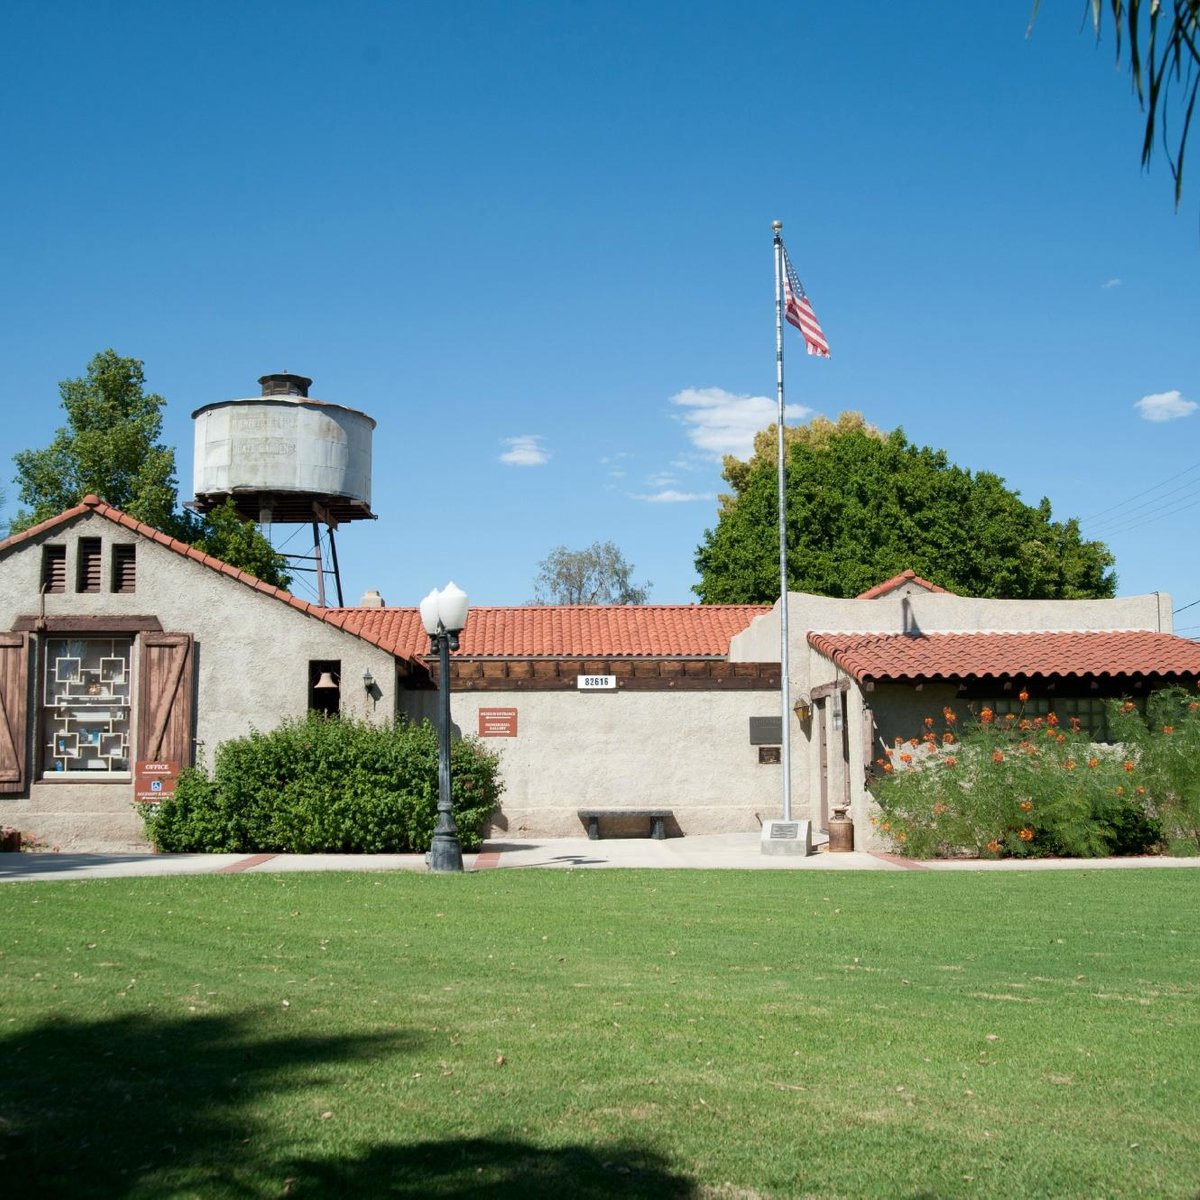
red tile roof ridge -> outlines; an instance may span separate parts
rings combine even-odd
[[[855,599],[866,600],[874,599],[886,594],[905,583],[911,582],[932,593],[954,594],[947,589],[931,582],[919,576],[911,569],[906,569],[897,575],[874,586],[855,597]]]

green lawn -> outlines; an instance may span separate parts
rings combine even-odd
[[[0,1188],[6,1196],[155,1197],[697,1196],[734,1200],[802,1196],[1196,1196],[1200,1188],[1200,875],[1188,870],[1080,871],[1070,873],[491,871],[457,878],[419,874],[255,875],[3,885],[0,894]]]

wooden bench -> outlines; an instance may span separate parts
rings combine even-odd
[[[600,819],[621,818],[638,818],[650,820],[650,838],[663,841],[666,837],[664,821],[672,816],[672,810],[614,809],[611,810],[577,810],[579,818],[586,824],[589,840],[600,840],[599,823]]]

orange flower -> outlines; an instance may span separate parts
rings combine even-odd
[[[898,842],[902,843],[907,840],[907,834],[903,831],[901,831],[896,834],[896,838]]]
[[[1031,729],[1031,722],[1027,719],[1021,719],[1018,724],[1018,729],[1021,731],[1027,731]]]
[[[994,719],[995,714],[992,709],[985,707],[981,710],[980,719],[983,724],[990,724]]]
[[[1116,789],[1116,794],[1119,796],[1123,796],[1125,793],[1125,789],[1123,785],[1118,785]]]
[[[1072,732],[1081,732],[1081,723],[1079,717],[1070,717],[1070,727]]]
[[[942,739],[943,743],[948,745],[955,743],[955,735],[950,731],[946,731],[943,735]]]
[[[1075,770],[1077,765],[1075,759],[1070,758],[1065,761],[1064,768],[1070,771]]]
[[[1089,769],[1093,769],[1097,768],[1099,764],[1099,760],[1094,757],[1090,757],[1087,761],[1087,765]]]
[[[957,758],[952,755],[946,757],[945,762],[946,766],[951,767],[955,767],[957,764]]]
[[[890,821],[884,821],[881,826],[881,830],[887,831],[891,829],[891,825]]]
[[[1023,811],[1027,812],[1032,810],[1033,806],[1032,802],[1028,800],[1023,800],[1019,802],[1019,808]]]
[[[947,805],[941,802],[939,802],[934,804],[932,811],[934,815],[941,815],[947,811]]]
[[[992,756],[992,761],[996,763],[1000,763],[1004,761],[1004,756],[1001,750],[998,749],[993,751]]]
[[[897,736],[894,740],[894,745],[898,747],[903,744],[903,738]]]
[[[1064,744],[1066,739],[1064,734],[1058,734],[1055,739],[1058,745]]]
[[[1131,772],[1135,769],[1135,765],[1132,760],[1125,760],[1123,765],[1126,772]]]
[[[909,745],[915,749],[919,744],[918,739],[914,738],[909,738]]]
[[[1005,722],[1010,724],[1016,720],[1016,714],[1011,712],[1005,714],[1004,718]]]
[[[1018,694],[1019,701],[1023,704],[1029,700],[1029,694],[1027,690],[1022,689]]]
[[[956,713],[950,707],[946,706],[943,711],[944,718],[948,723],[953,724],[956,722],[957,718]]]
[[[1030,757],[1034,757],[1038,755],[1038,750],[1036,746],[1032,744],[1027,744],[1027,753]]]
[[[1051,712],[1046,716],[1046,723],[1050,726],[1057,726],[1059,723],[1059,719],[1055,713]]]
[[[875,760],[877,766],[884,767],[887,765],[886,760],[882,758],[879,758]]]
[[[993,839],[987,843],[986,848],[990,853],[1000,853],[1002,846],[1001,842],[995,839]]]
[[[1163,730],[1164,734],[1171,735],[1174,731],[1174,725],[1164,725]]]
[[[885,763],[883,770],[886,773],[893,773],[894,769],[891,763]]]
[[[1145,795],[1146,791],[1145,786],[1138,786],[1136,790],[1138,795]]]
[[[907,753],[903,753],[899,755],[899,757],[901,762],[907,764],[911,764],[913,760],[912,759],[912,755]]]
[[[1022,841],[1029,842],[1034,839],[1034,832],[1032,828],[1028,827],[1024,827],[1019,831],[1018,836]]]
[[[1125,701],[1120,708],[1120,712],[1124,714],[1132,713],[1136,709],[1136,705],[1130,701]]]
[[[930,716],[924,717],[924,724],[927,729],[932,729],[934,723],[934,719]]]

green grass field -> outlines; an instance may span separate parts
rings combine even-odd
[[[0,1185],[5,1196],[237,1197],[630,1196],[676,1197],[1197,1196],[1200,1190],[1200,875],[1184,870],[971,873],[492,871],[457,878],[419,874],[253,875],[4,885],[0,891]]]

